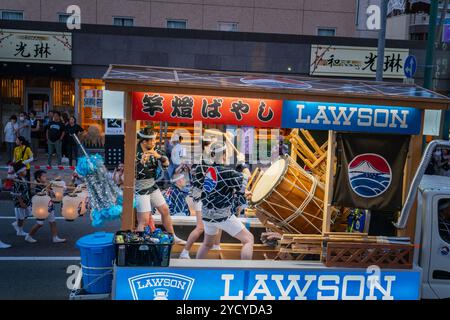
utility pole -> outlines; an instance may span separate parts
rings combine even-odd
[[[378,39],[377,57],[376,76],[376,81],[383,81],[384,58],[385,47],[386,33],[387,8],[389,0],[381,0],[381,22]]]
[[[434,53],[435,47],[436,25],[437,16],[438,8],[438,0],[432,0],[430,6],[430,14],[429,23],[427,44],[426,53],[425,69],[424,80],[424,87],[431,90],[432,86]]]

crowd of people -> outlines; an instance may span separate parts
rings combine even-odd
[[[58,111],[49,111],[47,115],[42,119],[36,119],[36,112],[32,110],[28,113],[22,112],[18,115],[11,115],[8,122],[4,125],[4,140],[6,145],[7,157],[7,163],[14,163],[20,160],[27,160],[15,158],[17,146],[26,145],[30,153],[34,155],[33,159],[30,162],[37,160],[40,140],[45,140],[45,146],[47,154],[47,164],[51,167],[53,155],[56,155],[57,164],[61,166],[63,157],[67,158],[69,165],[75,164],[79,154],[77,142],[74,137],[85,130],[78,124],[75,117]]]
[[[84,130],[78,125],[75,117],[55,111],[50,111],[44,119],[37,119],[35,110],[28,113],[22,111],[18,116],[12,114],[4,127],[4,138],[7,154],[7,163],[14,171],[9,173],[15,178],[12,192],[15,208],[16,221],[12,224],[18,236],[24,237],[26,242],[33,243],[37,241],[32,237],[44,223],[38,220],[28,233],[23,230],[23,226],[27,217],[31,216],[31,198],[33,194],[31,186],[31,163],[37,160],[41,132],[45,133],[47,152],[47,163],[51,167],[53,155],[56,154],[57,164],[61,166],[63,157],[67,157],[70,165],[77,161],[78,155],[78,146],[74,137]],[[65,239],[58,238],[53,206],[49,207],[49,215],[47,219],[50,224],[53,243],[65,242]],[[47,183],[46,171],[38,170],[34,173],[35,193],[41,192],[40,186]],[[0,241],[0,250],[11,246]]]

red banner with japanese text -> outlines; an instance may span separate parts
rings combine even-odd
[[[132,101],[133,108],[132,115],[133,120],[176,122],[190,123],[196,121],[201,121],[206,124],[224,124],[244,126],[263,127],[280,127],[282,115],[282,100],[223,97],[174,94],[163,94],[147,92],[133,92]]]

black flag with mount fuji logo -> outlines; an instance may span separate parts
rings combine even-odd
[[[380,211],[397,211],[401,209],[402,203],[402,194],[404,167],[409,146],[410,136],[342,133],[337,135],[337,162],[332,205],[337,206],[366,209]]]

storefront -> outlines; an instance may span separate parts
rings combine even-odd
[[[37,113],[37,118],[43,120],[49,110],[56,110],[62,113],[74,114],[75,108],[75,91],[74,82],[71,78],[72,44],[72,37],[71,33],[7,29],[1,29],[2,37],[0,43],[0,59],[2,63],[0,67],[1,87],[0,116],[2,125],[6,123],[11,115],[18,115],[21,111],[29,112],[33,110]],[[43,138],[40,145],[46,145]]]

